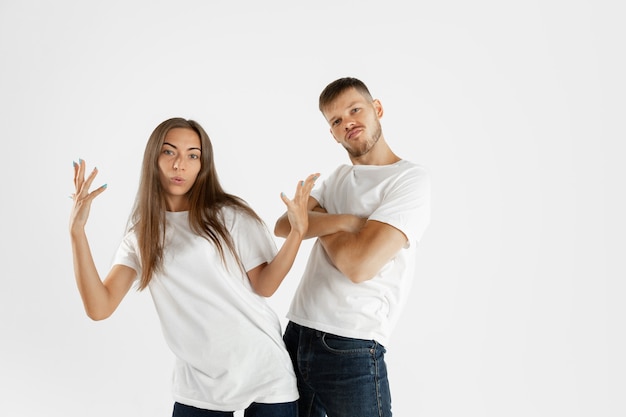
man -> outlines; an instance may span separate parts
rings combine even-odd
[[[364,83],[354,78],[341,78],[329,84],[320,95],[319,108],[330,126],[331,134],[347,151],[352,164],[339,166],[309,197],[309,228],[306,238],[318,237],[287,316],[289,320],[284,336],[298,379],[300,417],[350,417],[391,416],[391,399],[384,356],[391,332],[405,303],[413,279],[417,245],[429,222],[430,204],[430,181],[425,169],[394,154],[385,140],[380,123],[384,111],[380,101],[373,98]],[[274,233],[284,238],[289,232],[289,219],[284,215],[277,220]]]

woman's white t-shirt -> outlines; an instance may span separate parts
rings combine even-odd
[[[187,212],[166,212],[166,235],[163,268],[154,275],[149,286],[166,341],[176,357],[172,388],[175,401],[199,408],[221,411],[245,410],[252,402],[271,403],[295,401],[298,397],[295,374],[283,341],[279,319],[264,298],[254,293],[247,278],[228,249],[224,250],[227,261],[226,267],[214,245],[190,229]],[[239,210],[226,207],[223,211],[225,223],[230,232],[241,262],[246,271],[272,260],[277,252],[276,245],[266,226]],[[132,267],[140,276],[141,268],[136,235],[131,231],[123,240],[114,258],[114,263]]]

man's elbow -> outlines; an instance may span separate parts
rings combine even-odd
[[[277,223],[274,228],[274,235],[277,237],[286,237],[287,235],[283,229],[284,228]]]
[[[288,220],[282,218],[278,219],[275,225],[274,230],[274,235],[278,237],[282,237],[284,238],[289,235],[290,229],[290,225],[288,221]]]

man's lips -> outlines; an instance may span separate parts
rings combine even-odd
[[[350,140],[353,139],[360,134],[363,130],[363,128],[359,127],[355,127],[348,132],[346,136],[346,139]]]

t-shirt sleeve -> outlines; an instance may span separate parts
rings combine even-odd
[[[136,236],[133,232],[128,232],[120,244],[113,258],[112,265],[122,265],[127,266],[133,269],[137,272],[137,276],[141,276],[141,269],[138,251],[138,246]]]
[[[409,242],[419,243],[430,221],[430,176],[425,168],[418,166],[406,171],[401,175],[385,195],[379,207],[369,216],[369,220],[375,220],[389,224],[403,232],[407,237]]]
[[[233,223],[231,230],[231,234],[241,262],[247,272],[263,263],[272,261],[277,253],[277,247],[275,242],[267,227],[264,223],[258,221],[247,214],[243,213],[238,213]]]
[[[333,188],[336,184],[338,177],[345,175],[345,171],[350,169],[350,166],[343,164],[334,169],[328,177],[324,178],[320,182],[315,185],[310,194],[319,204],[322,207],[327,210],[328,210],[326,198],[332,198],[332,195],[328,197],[328,194]]]
[[[323,191],[325,187],[325,183],[323,180],[318,186],[316,183],[316,187],[311,191],[310,196],[311,197],[315,199],[319,204],[322,207],[324,207],[323,200],[322,195],[323,197]]]

